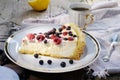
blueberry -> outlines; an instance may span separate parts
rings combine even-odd
[[[72,32],[70,35],[69,33],[69,36],[73,36]]]
[[[73,35],[73,37],[77,37],[77,35]]]
[[[34,35],[37,35],[35,32]]]
[[[44,40],[45,45],[47,42],[47,40]]]
[[[37,58],[38,58],[39,55],[38,54],[34,54],[34,57]]]
[[[53,28],[53,31],[56,32],[56,28]]]
[[[40,65],[43,65],[44,63],[43,59],[42,61],[41,59],[39,62]]]
[[[57,29],[59,30],[60,33],[62,30],[62,28]]]
[[[51,62],[53,61],[49,60],[46,62],[51,65],[53,63]]]
[[[60,34],[58,33],[56,33],[57,38]]]
[[[69,30],[68,34],[72,34],[71,30],[70,32]]]
[[[0,54],[1,56],[4,51],[0,49]]]
[[[65,29],[67,30],[71,30],[71,27],[69,26]]]
[[[73,60],[69,60],[69,63],[72,64],[73,64]]]
[[[40,36],[37,36],[36,39],[39,40],[40,38]]]
[[[68,40],[68,38],[63,38],[63,40]]]
[[[64,62],[62,62],[60,63],[61,67],[66,67],[66,63]]]

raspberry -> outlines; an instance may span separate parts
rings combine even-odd
[[[46,38],[42,35],[38,35],[37,38],[38,41],[42,41]]]
[[[61,33],[65,36],[69,33],[67,32],[66,32]]]
[[[71,41],[75,40],[71,37],[68,37],[69,42],[70,41]]]
[[[35,35],[31,33],[29,34],[27,34],[27,38],[30,40],[34,39],[35,37]]]
[[[56,45],[60,44],[62,40],[60,38],[56,37],[52,40],[54,41]]]
[[[52,36],[49,38],[53,39],[57,36],[53,35],[50,35]]]

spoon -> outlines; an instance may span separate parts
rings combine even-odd
[[[105,62],[108,62],[109,61],[113,51],[114,51],[116,43],[117,43],[118,39],[118,34],[114,34],[116,35],[112,37],[111,40],[112,41],[108,52],[103,58],[104,63]]]

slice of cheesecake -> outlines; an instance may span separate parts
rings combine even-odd
[[[25,54],[36,54],[36,53],[44,56],[48,56],[56,58],[65,58],[78,60],[83,52],[85,47],[85,36],[84,34],[76,25],[72,24],[67,24],[62,26],[58,29],[54,28],[51,30],[45,33],[30,33],[26,35],[23,39],[20,47],[19,52]]]

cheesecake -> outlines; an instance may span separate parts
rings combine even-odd
[[[37,33],[33,32],[35,33],[29,33],[24,36],[21,42],[20,48],[19,49],[19,53],[24,54],[38,54],[43,56],[47,56],[56,58],[71,59],[75,60],[79,60],[81,55],[83,54],[85,46],[85,34],[74,24],[67,24],[63,25],[58,28],[54,28],[44,33],[41,32]]]

